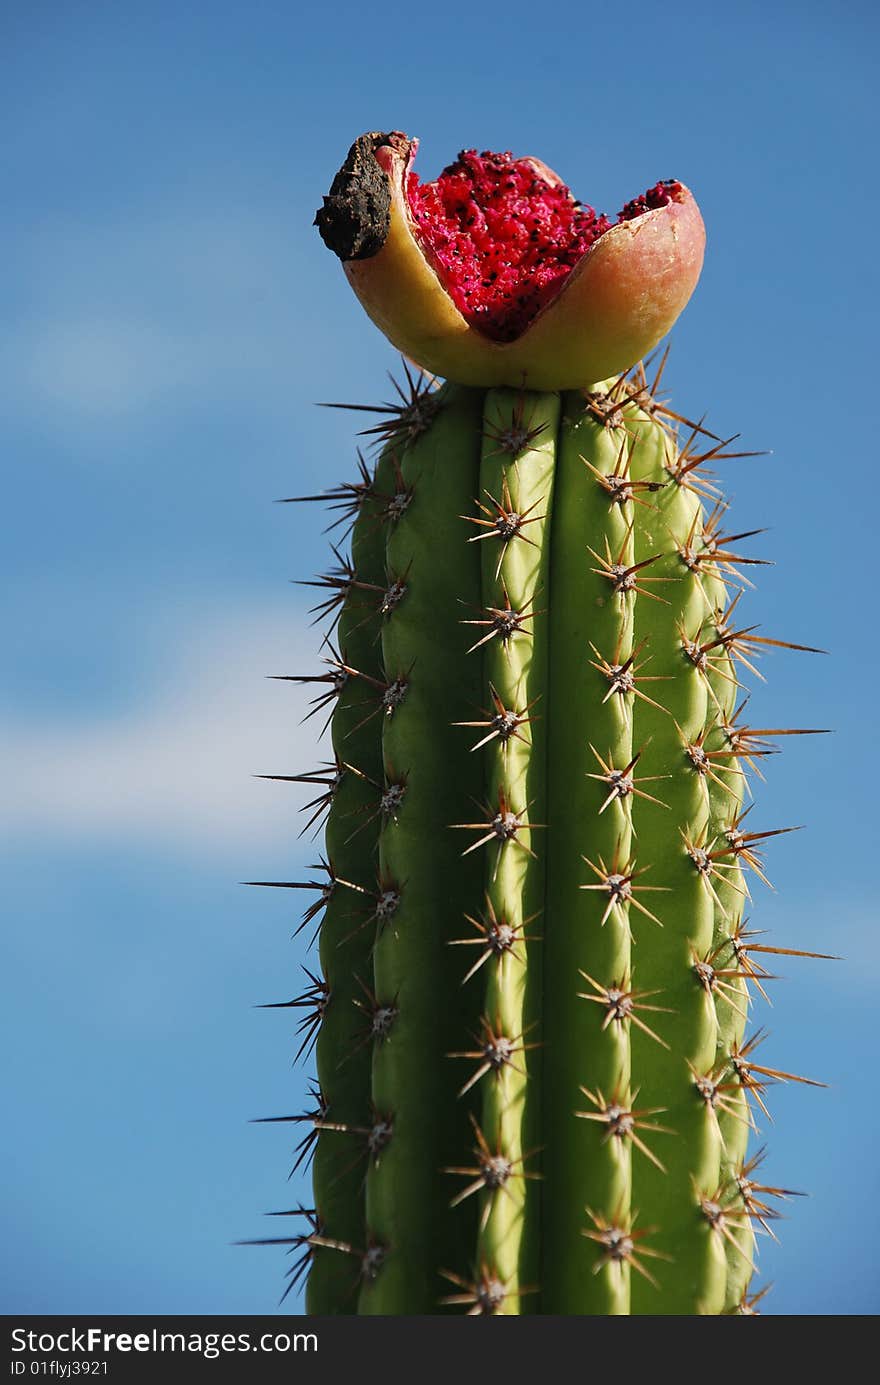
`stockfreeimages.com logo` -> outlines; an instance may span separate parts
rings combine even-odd
[[[73,1328],[56,1333],[40,1332],[20,1328],[12,1329],[12,1353],[44,1356],[91,1355],[111,1355],[115,1353],[161,1353],[198,1354],[207,1359],[215,1359],[221,1355],[245,1352],[281,1353],[318,1350],[318,1339],[316,1333],[264,1333],[255,1338],[249,1333],[164,1332],[156,1328],[141,1332],[108,1332],[98,1326],[84,1329]],[[23,1374],[29,1369],[26,1360],[18,1359],[12,1362],[12,1374]]]

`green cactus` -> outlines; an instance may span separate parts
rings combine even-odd
[[[352,557],[321,580],[336,627],[315,704],[332,712],[333,763],[326,774],[326,858],[310,920],[320,914],[320,975],[301,996],[305,1042],[317,1032],[318,1098],[306,1144],[314,1153],[314,1210],[298,1244],[310,1313],[716,1314],[754,1311],[755,1233],[770,1229],[789,1190],[764,1186],[746,1147],[772,1082],[801,1079],[764,1065],[748,1020],[771,952],[746,923],[750,878],[763,877],[762,832],[744,822],[751,782],[777,734],[744,724],[742,675],[766,647],[806,648],[767,638],[739,618],[745,557],[729,532],[713,464],[744,453],[673,412],[659,393],[665,355],[652,382],[611,331],[603,380],[536,390],[496,361],[453,369],[464,384],[413,376],[378,428],[380,457],[355,483],[330,494],[352,520]],[[394,236],[394,221],[380,253],[336,246],[370,312],[380,316],[358,272],[374,270]],[[656,228],[683,188],[667,183],[630,206]],[[361,177],[354,148],[326,206]],[[378,165],[395,181],[381,154],[403,136],[369,136]]]

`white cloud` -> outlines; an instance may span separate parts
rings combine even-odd
[[[72,413],[107,421],[170,402],[197,399],[207,391],[223,390],[227,399],[238,391],[252,399],[255,383],[277,369],[279,346],[272,333],[246,333],[230,323],[225,331],[194,323],[181,325],[134,316],[103,317],[94,315],[39,322],[17,333],[14,343],[0,349],[4,372],[12,397],[48,406],[60,427]]]
[[[109,421],[170,400],[191,399],[205,390],[252,393],[261,383],[275,389],[295,370],[298,337],[291,304],[294,270],[289,240],[279,228],[258,218],[225,213],[215,215],[165,217],[151,224],[127,223],[97,230],[58,226],[36,234],[18,247],[14,265],[18,282],[27,286],[27,299],[0,339],[3,388],[12,412],[36,406],[49,410],[61,427],[71,415]]]
[[[293,613],[240,613],[222,624],[200,621],[173,635],[177,654],[161,692],[151,703],[105,720],[56,723],[19,718],[0,722],[0,761],[4,765],[0,795],[0,829],[9,840],[34,838],[102,843],[157,843],[188,854],[227,853],[232,846],[239,861],[247,844],[289,843],[301,826],[295,808],[307,798],[300,786],[266,782],[252,777],[260,773],[297,773],[312,768],[331,754],[326,741],[316,744],[322,722],[316,717],[301,725],[311,694],[294,683],[267,681],[265,674],[310,672],[319,668],[319,635]]]
[[[91,415],[115,416],[146,405],[173,382],[180,349],[173,335],[137,322],[92,319],[42,324],[19,338],[16,351],[18,380],[24,391],[56,408],[69,409]]]

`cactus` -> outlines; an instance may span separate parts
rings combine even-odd
[[[332,628],[315,684],[314,712],[330,716],[333,762],[304,779],[323,788],[308,812],[327,812],[326,847],[306,921],[319,920],[320,970],[296,999],[304,1048],[316,1038],[318,1084],[299,1158],[313,1155],[314,1206],[292,1244],[311,1313],[712,1314],[756,1312],[761,1293],[751,1289],[758,1234],[772,1230],[790,1190],[765,1184],[749,1144],[773,1083],[808,1080],[766,1065],[750,1019],[771,955],[815,955],[769,946],[747,921],[750,881],[764,878],[763,843],[783,830],[751,827],[750,787],[779,736],[810,732],[748,726],[742,679],[763,651],[807,648],[765,636],[740,615],[746,533],[730,534],[714,465],[747,454],[673,411],[660,392],[664,365],[642,364],[689,298],[702,266],[703,226],[692,195],[678,182],[658,184],[612,222],[584,206],[539,162],[466,151],[434,184],[420,185],[410,167],[416,143],[396,133],[357,140],[316,219],[370,315],[426,375],[412,372],[367,436],[379,446],[376,464],[328,496],[351,527],[351,555],[318,581]]]

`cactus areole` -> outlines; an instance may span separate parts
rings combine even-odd
[[[577,201],[539,161],[466,151],[432,184],[411,173],[415,142],[394,133],[365,135],[354,144],[316,220],[370,315],[427,377],[405,368],[406,383],[366,431],[376,458],[324,497],[351,533],[351,553],[315,582],[329,627],[318,672],[286,675],[311,687],[315,713],[328,719],[332,748],[322,769],[292,778],[322,789],[306,805],[309,825],[326,820],[326,849],[312,880],[265,882],[315,892],[302,924],[317,927],[320,965],[296,1000],[300,1052],[316,1052],[317,1082],[297,1146],[297,1166],[312,1159],[314,1199],[295,1235],[291,1284],[307,1274],[310,1313],[754,1314],[763,1290],[751,1288],[757,1232],[770,1231],[790,1190],[774,1184],[746,1145],[766,1115],[769,1086],[808,1080],[769,1066],[751,1011],[771,980],[771,955],[814,955],[774,946],[748,921],[750,893],[764,878],[763,846],[783,830],[746,817],[753,780],[785,731],[747,725],[743,679],[761,654],[785,645],[740,616],[749,533],[730,533],[715,467],[744,455],[658,397],[663,366],[641,363],[687,302],[700,270],[705,235],[694,199],[680,182],[659,183],[612,222]]]
[[[535,158],[466,151],[432,183],[422,184],[411,168],[418,144],[399,132],[366,134],[354,143],[316,219],[322,238],[343,260],[347,275],[366,310],[395,346],[425,369],[468,386],[523,385],[540,390],[576,388],[631,366],[667,332],[689,299],[701,271],[705,236],[700,212],[689,190],[676,180],[660,183],[625,206],[615,224],[577,201],[556,174]]]

